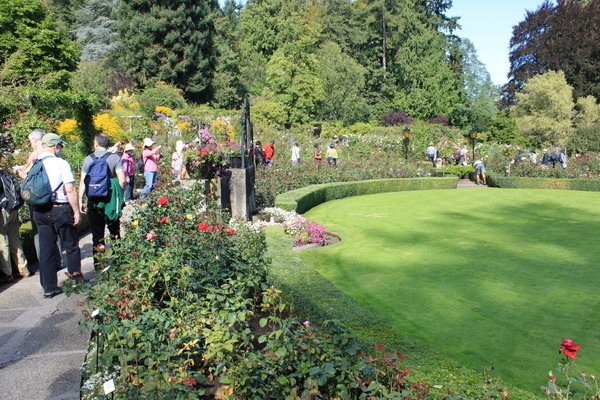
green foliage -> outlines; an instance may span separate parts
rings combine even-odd
[[[213,45],[214,35],[214,11],[219,7],[216,0],[198,2],[190,0],[175,3],[150,0],[134,2],[119,0],[116,13],[120,41],[119,49],[116,53],[120,64],[143,85],[147,85],[156,80],[165,81],[183,90],[188,98],[197,101],[210,101],[211,91],[211,78],[214,71],[215,50]]]
[[[573,111],[573,88],[566,82],[564,73],[551,71],[545,74],[536,76],[527,81],[522,92],[517,93],[517,104],[511,108],[510,115],[514,118],[521,132],[538,148],[558,143],[567,143],[572,136],[573,130],[571,119]]]
[[[514,27],[510,45],[511,50],[510,57],[511,66],[509,74],[510,80],[506,88],[506,97],[509,104],[514,100],[515,92],[519,91],[527,80],[536,75],[552,70],[564,70],[567,82],[573,86],[575,97],[593,96],[600,97],[600,86],[597,78],[599,71],[600,50],[598,41],[594,39],[600,34],[600,2],[595,1],[574,1],[544,2],[534,11],[527,12],[524,20]]]
[[[115,0],[85,0],[84,4],[77,10],[75,14],[78,26],[76,30],[76,36],[82,47],[82,61],[96,61],[105,58],[111,54],[117,47],[116,36],[116,25],[112,17],[115,6]]]
[[[325,42],[317,51],[316,55],[320,80],[323,85],[324,97],[319,112],[321,119],[328,120],[339,120],[346,124],[367,120],[369,112],[366,101],[363,96],[365,85],[365,69],[353,59],[343,53],[339,45],[333,42]]]
[[[581,179],[547,178],[530,178],[510,176],[510,177],[498,175],[499,174],[488,174],[488,185],[495,187],[506,188],[531,189],[569,190],[590,191],[600,191],[600,179]]]
[[[168,107],[172,109],[178,109],[186,106],[186,102],[182,94],[182,90],[167,84],[159,82],[153,87],[145,89],[143,92],[136,96],[137,99],[140,103],[140,109],[145,116],[150,117],[154,117],[156,108],[158,106]]]
[[[328,201],[349,197],[369,194],[391,192],[414,190],[445,189],[455,188],[457,183],[457,178],[408,178],[406,179],[381,179],[350,182],[339,182],[309,186],[296,190],[284,193],[278,196],[275,202],[275,206],[283,209],[300,213],[304,213],[318,205]]]
[[[515,120],[505,113],[501,112],[496,115],[489,127],[489,134],[488,139],[492,142],[504,144],[524,144],[527,140],[519,130]]]
[[[29,1],[11,0],[3,3],[0,7],[0,24],[2,31],[0,38],[0,81],[22,83],[38,80],[45,76],[62,70],[73,71],[76,67],[79,56],[79,51],[75,42],[70,39],[65,31],[54,22],[52,16],[39,0]]]
[[[70,87],[75,91],[89,94],[94,96],[102,102],[105,107],[108,106],[109,92],[109,79],[113,72],[104,61],[93,61],[85,62],[86,61],[79,63],[78,68],[70,77]]]
[[[265,92],[276,101],[284,106],[287,115],[285,121],[286,125],[291,125],[309,122],[315,118],[325,95],[323,83],[318,74],[319,67],[317,59],[314,53],[316,49],[320,27],[313,23],[306,23],[295,42],[288,42],[275,51],[268,63],[266,69],[266,85]]]
[[[585,151],[600,152],[600,123],[593,125],[577,128],[571,141],[568,146],[573,149],[580,151]]]
[[[450,175],[454,175],[458,177],[464,177],[469,175],[475,173],[475,169],[473,166],[455,165],[446,165],[436,170],[436,175],[440,174],[443,176]]]

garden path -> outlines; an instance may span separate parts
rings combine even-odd
[[[81,308],[77,303],[83,298],[79,296],[68,297],[62,294],[51,299],[44,299],[39,281],[39,274],[0,287],[0,379],[2,383],[0,391],[0,400],[75,400],[80,398],[81,369],[88,346],[89,332],[83,331],[78,324],[81,319]],[[91,254],[91,235],[87,234],[79,240],[82,251],[82,271],[87,281],[95,276]],[[67,278],[61,270],[59,276],[59,284]]]
[[[459,179],[457,186],[457,189],[478,189],[487,188],[487,186],[485,185],[479,185],[469,179]]]

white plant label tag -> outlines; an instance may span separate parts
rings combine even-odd
[[[100,312],[100,309],[96,309],[91,313],[91,317],[94,318],[98,316]]]
[[[108,272],[108,271],[110,268],[110,266],[109,266],[105,268],[101,271],[104,272]]]
[[[107,395],[115,391],[115,387],[114,380],[112,379],[103,384],[104,394]]]

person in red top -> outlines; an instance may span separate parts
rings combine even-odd
[[[264,146],[263,148],[264,154],[264,161],[267,166],[272,166],[274,160],[275,154],[275,149],[274,144],[275,146],[275,142],[273,139],[269,144]]]

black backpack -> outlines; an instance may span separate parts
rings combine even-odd
[[[2,184],[2,197],[0,201],[0,208],[4,209],[9,213],[22,207],[24,202],[21,196],[21,187],[16,177],[9,173],[4,170],[0,170],[0,181]]]

